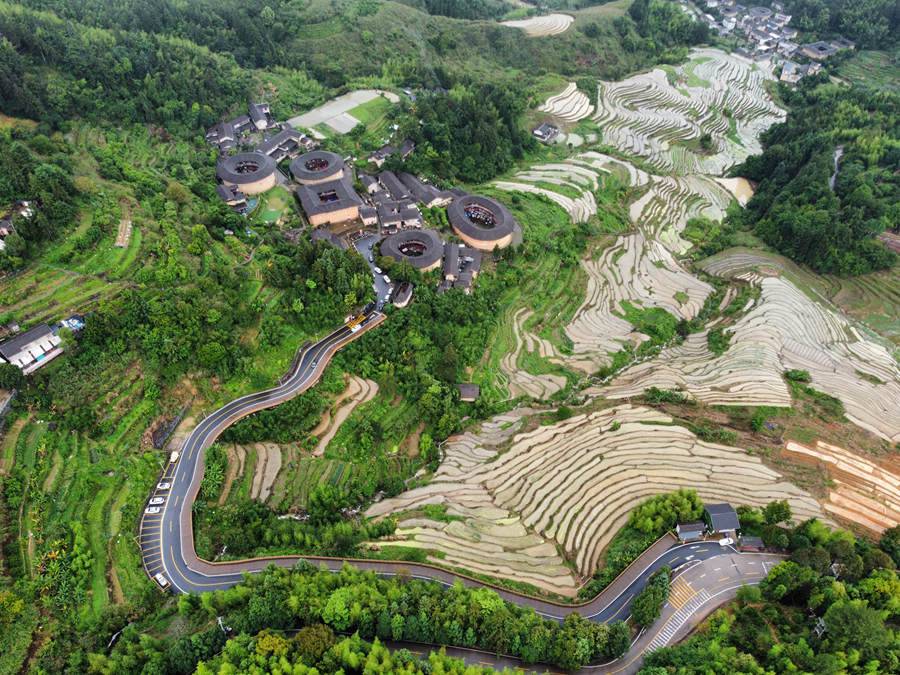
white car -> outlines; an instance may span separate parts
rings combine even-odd
[[[375,266],[374,269],[375,273],[381,275],[383,272],[383,270],[379,267]]]
[[[171,484],[167,482],[161,482],[157,484],[157,489],[162,490],[168,490],[171,486]]]
[[[166,589],[169,585],[169,581],[166,578],[162,573],[156,573],[153,578],[158,584],[162,589]]]
[[[719,540],[718,544],[723,547],[732,545],[734,544],[734,540],[730,537],[726,537]]]
[[[391,281],[388,275],[384,274],[382,278],[383,278],[383,280],[386,284],[390,284],[391,282]]]
[[[149,504],[152,505],[161,505],[165,503],[165,498],[163,497],[154,497],[149,500]]]
[[[375,262],[374,261],[374,255],[372,254],[370,254],[368,258],[368,261],[371,263]]]
[[[145,509],[145,514],[150,515],[152,515],[159,514],[161,510],[158,506],[150,506]]]
[[[178,461],[180,454],[178,451],[173,451],[170,455],[169,459],[170,463],[174,463]]]

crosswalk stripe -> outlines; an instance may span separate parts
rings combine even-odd
[[[692,614],[711,598],[710,594],[705,588],[698,592],[684,605],[673,614],[647,647],[647,652],[666,646],[671,641],[674,636],[684,625],[688,620]]]

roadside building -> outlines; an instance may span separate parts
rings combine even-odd
[[[399,284],[393,296],[393,303],[396,308],[405,308],[410,302],[413,295],[413,285],[405,281]]]
[[[736,534],[740,527],[739,519],[735,510],[730,504],[724,503],[704,504],[704,519],[709,528],[710,533],[736,538]]]
[[[691,522],[679,523],[676,526],[676,533],[680,541],[684,542],[700,540],[705,537],[707,530],[707,524],[703,521],[689,521]]]
[[[295,193],[310,224],[315,227],[328,224],[340,223],[358,219],[362,201],[354,190],[352,185],[345,175],[339,179],[322,183],[299,185]]]
[[[0,344],[0,360],[19,367],[24,374],[30,374],[58,356],[62,353],[61,340],[46,323],[42,323]]]
[[[741,536],[739,544],[739,550],[742,552],[758,552],[762,551],[766,548],[764,542],[760,537],[750,536]]]

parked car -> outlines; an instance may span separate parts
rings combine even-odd
[[[384,274],[382,278],[386,284],[390,284],[391,282],[391,281],[388,275]]]
[[[149,504],[152,505],[161,505],[165,503],[165,498],[163,497],[154,497],[149,500]]]
[[[145,514],[150,515],[152,515],[159,514],[161,510],[159,507],[155,506],[150,506],[145,509]]]
[[[162,490],[168,490],[171,486],[171,484],[167,482],[161,482],[157,484],[157,489]]]
[[[370,263],[374,263],[374,255],[372,254],[370,254],[368,258],[368,260]]]
[[[380,275],[383,274],[383,270],[379,267],[375,266],[374,269],[375,273]]]
[[[734,540],[733,539],[729,537],[724,537],[726,538],[723,538],[718,541],[719,545],[723,547],[725,546],[729,546],[734,544]]]
[[[174,463],[178,461],[180,454],[178,451],[173,451],[170,455],[169,459],[170,463]]]
[[[153,578],[162,589],[166,589],[170,585],[168,580],[166,578],[162,573],[156,573]]]

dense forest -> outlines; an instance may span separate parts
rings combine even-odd
[[[874,238],[887,229],[897,230],[900,223],[900,136],[896,125],[900,103],[896,95],[830,84],[825,75],[805,80],[797,90],[783,90],[789,113],[786,121],[769,129],[762,135],[763,153],[750,157],[733,172],[760,183],[756,193],[739,219],[780,252],[821,272],[854,275],[891,267],[896,256]]]
[[[896,672],[900,669],[900,580],[895,569],[900,562],[900,528],[894,528],[883,535],[880,548],[845,531],[832,531],[818,521],[808,521],[794,527],[773,524],[771,514],[753,508],[738,509],[744,531],[760,533],[766,541],[789,549],[791,558],[775,567],[758,587],[740,588],[736,604],[715,614],[700,633],[680,645],[656,651],[646,657],[641,675],[696,672],[735,673],[807,672],[818,674]]]
[[[784,0],[785,11],[792,16],[791,25],[815,37],[822,38],[837,35],[842,35],[856,42],[859,48],[874,49],[884,49],[896,43],[900,32],[900,10],[895,0]]]

